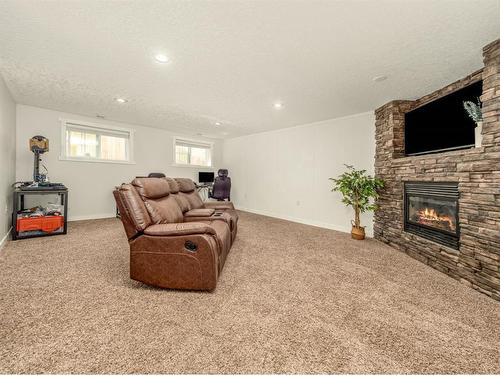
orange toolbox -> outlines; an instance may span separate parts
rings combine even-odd
[[[17,232],[36,231],[41,231],[50,233],[56,231],[64,226],[64,216],[43,216],[39,217],[33,217],[17,218]]]

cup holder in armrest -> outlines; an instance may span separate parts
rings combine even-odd
[[[218,217],[222,216],[222,212],[216,212],[216,214],[215,212],[213,216]]]

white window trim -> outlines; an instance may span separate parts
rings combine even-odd
[[[211,170],[214,170],[214,159],[213,161],[214,153],[214,143],[209,141],[197,139],[193,139],[180,136],[173,136],[173,161],[172,166],[174,167],[191,168]],[[211,166],[200,165],[188,164],[184,164],[176,163],[176,145],[177,141],[184,141],[188,143],[191,142],[196,145],[196,143],[205,145],[209,147],[211,155]]]
[[[135,131],[133,129],[118,127],[100,123],[94,123],[86,121],[61,118],[60,120],[61,124],[60,155],[59,160],[63,161],[82,162],[99,163],[122,164],[136,164],[134,160],[134,135]],[[85,127],[94,128],[104,130],[127,132],[129,135],[129,139],[127,153],[129,157],[127,161],[117,160],[109,160],[92,158],[76,157],[70,157],[66,155],[66,130],[68,125],[81,125]]]

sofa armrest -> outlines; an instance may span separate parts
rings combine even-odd
[[[223,210],[229,209],[233,210],[235,209],[233,204],[232,202],[222,201],[212,201],[210,202],[204,202],[204,206],[206,209]]]
[[[204,223],[190,222],[186,222],[182,223],[160,224],[151,225],[145,229],[144,234],[152,236],[178,236],[185,235],[204,234],[208,234],[215,235],[216,233],[214,228],[209,225]]]
[[[207,208],[203,209],[193,209],[186,212],[184,214],[185,217],[209,217],[213,215],[215,211],[214,209],[210,208]]]

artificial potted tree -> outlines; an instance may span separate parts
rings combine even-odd
[[[365,239],[365,227],[361,225],[360,218],[360,214],[369,211],[374,211],[378,208],[371,200],[378,198],[378,190],[384,187],[384,181],[378,178],[366,175],[366,170],[356,170],[352,165],[346,165],[348,170],[342,174],[337,178],[330,178],[334,183],[333,191],[338,191],[343,195],[342,202],[348,206],[352,206],[356,217],[351,221],[352,225],[351,238],[359,240]]]
[[[475,147],[481,147],[482,143],[482,116],[481,103],[478,98],[477,104],[471,101],[463,101],[463,105],[470,118],[474,121],[476,125],[475,130]]]

